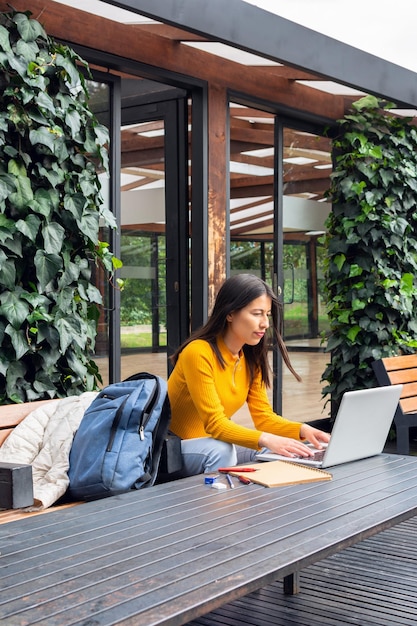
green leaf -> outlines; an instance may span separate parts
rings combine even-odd
[[[357,145],[362,148],[366,146],[368,142],[368,139],[366,135],[360,132],[354,131],[356,132],[347,132],[345,136],[346,139],[353,145]]]
[[[18,362],[29,350],[31,348],[28,344],[25,332],[23,330],[15,329],[12,325],[8,325],[5,330],[5,331],[10,337],[15,353],[15,357]]]
[[[25,59],[29,62],[38,54],[39,48],[36,42],[32,41],[28,42],[23,40],[16,41],[16,46],[15,50],[17,55]],[[33,92],[32,95],[33,98]]]
[[[94,243],[97,241],[99,225],[99,216],[98,212],[85,211],[82,216],[80,220],[77,220],[77,222],[81,232],[83,233]]]
[[[47,307],[51,301],[45,296],[35,291],[31,292],[23,291],[20,294],[20,298],[24,299],[33,307],[41,307],[39,306]]]
[[[33,19],[29,19],[27,15],[23,13],[18,13],[13,16],[13,21],[16,23],[18,31],[23,40],[28,42],[31,41],[35,41],[39,37],[45,40],[47,39],[46,33],[40,23]]]
[[[55,278],[62,266],[62,260],[57,254],[48,254],[39,248],[35,255],[34,262],[41,292],[44,292],[49,282]]]
[[[14,289],[16,280],[16,270],[15,263],[13,259],[8,259],[7,263],[2,266],[0,270],[0,284],[3,288],[10,289]]]
[[[72,61],[71,59],[68,59],[61,54],[57,54],[55,62],[57,67],[62,67],[65,71],[65,80],[67,81],[69,89],[75,94],[77,94],[81,86],[81,82],[80,73],[76,65]]]
[[[73,109],[71,109],[66,112],[65,118],[65,122],[70,129],[73,137],[75,137],[80,131],[82,124],[80,113]]]
[[[98,180],[94,180],[90,178],[87,179],[84,175],[80,177],[80,185],[83,195],[87,197],[96,195],[98,191]]]
[[[33,145],[39,144],[47,146],[52,153],[56,152],[55,151],[55,142],[58,136],[54,133],[52,129],[48,127],[40,127],[42,128],[30,130],[29,137],[32,144]]]
[[[13,327],[18,328],[24,323],[29,313],[29,305],[20,298],[20,290],[3,292],[0,296],[0,315],[4,316]]]
[[[21,239],[16,237],[15,236],[15,229],[6,231],[8,230],[1,228],[0,231],[0,241],[3,247],[16,253],[17,256],[21,256]]]
[[[14,159],[10,159],[7,165],[9,174],[10,174],[17,177],[27,177],[27,171],[23,163],[19,162],[18,161]]]
[[[7,368],[6,381],[7,393],[10,398],[14,396],[19,398],[19,393],[15,394],[16,390],[19,390],[19,379],[23,379],[25,375],[27,370],[25,365],[22,360],[11,360]]]
[[[116,219],[114,215],[108,208],[103,205],[105,204],[101,204],[99,208],[100,210],[100,217],[106,224],[109,228],[116,229],[117,227],[117,223]],[[101,202],[101,197],[100,200]]]
[[[16,229],[24,235],[31,241],[34,242],[38,233],[40,224],[40,220],[36,215],[30,214],[24,219],[18,220],[16,223]]]
[[[123,263],[121,260],[114,256],[112,256],[112,263],[113,267],[115,270],[120,269],[123,267]]]
[[[75,354],[71,353],[67,355],[68,364],[74,372],[78,375],[79,379],[84,380],[87,375],[87,367],[81,358],[77,357]]]
[[[9,32],[4,26],[0,25],[0,49],[8,53],[12,53],[12,50],[10,45]]]
[[[412,274],[406,273],[401,276],[400,293],[406,294],[408,295],[412,295],[417,292],[417,291],[414,287],[414,278]]]
[[[334,258],[334,262],[340,272],[346,259],[345,255],[341,254],[339,255],[338,255]]]
[[[346,336],[349,340],[350,341],[354,342],[358,334],[361,330],[361,327],[357,325],[356,326],[352,326]]]
[[[31,186],[30,180],[25,176],[18,176],[15,180],[16,191],[10,194],[10,202],[18,209],[26,209],[31,201],[33,200],[33,192]]]
[[[339,323],[344,324],[349,324],[350,318],[350,312],[348,311],[344,311],[336,317]]]
[[[359,111],[363,110],[364,109],[375,109],[379,108],[379,103],[378,99],[374,96],[370,95],[368,95],[352,103],[352,107]]]
[[[55,162],[51,169],[47,169],[38,164],[37,165],[40,176],[45,178],[54,189],[63,183],[65,179],[65,173],[63,169],[59,167]]]
[[[11,68],[15,70],[20,77],[24,80],[25,80],[27,71],[27,64],[25,60],[23,58],[12,55],[8,55],[8,60],[11,67]]]
[[[58,346],[59,346],[59,342],[57,341],[57,347],[53,347],[51,340],[51,331],[46,337],[42,335],[42,341],[47,345],[42,347],[40,354],[43,364],[43,370],[50,371],[54,369],[62,356]],[[59,338],[58,332],[54,328],[53,331],[58,341]],[[51,325],[49,325],[49,330],[51,330]]]
[[[63,355],[74,341],[83,347],[85,346],[85,339],[82,338],[82,330],[79,321],[75,318],[62,318],[55,321],[54,325],[58,331],[60,340],[60,349]]]
[[[36,397],[42,396],[46,394],[51,397],[55,396],[56,388],[56,382],[49,376],[44,372],[40,372],[37,376],[34,382],[34,389],[40,394]]]
[[[90,283],[88,283],[87,288],[87,296],[89,301],[98,304],[102,304],[103,300],[102,295],[99,289]]]
[[[53,100],[46,91],[40,91],[36,98],[36,103],[39,108],[48,111],[54,115],[56,114],[56,108]]]
[[[380,146],[368,146],[370,147],[366,150],[366,154],[376,159],[381,159],[382,157],[382,151]]]
[[[363,269],[359,266],[355,264],[353,264],[350,266],[349,277],[354,277],[359,276],[363,273]]]
[[[64,205],[65,209],[69,211],[73,215],[75,219],[80,220],[82,216],[82,213],[86,204],[86,199],[82,194],[78,193],[72,194],[67,194],[64,199]]]
[[[58,284],[60,290],[70,285],[75,283],[79,278],[80,274],[80,270],[79,266],[75,263],[69,262],[65,262],[65,269],[59,279]]]
[[[63,243],[65,236],[65,229],[59,224],[55,222],[48,222],[42,229],[42,233],[44,241],[44,248],[46,253],[54,255],[61,253]]]
[[[8,262],[8,257],[4,251],[0,248],[0,269],[2,269]]]

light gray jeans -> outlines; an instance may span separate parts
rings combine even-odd
[[[211,473],[216,472],[218,468],[225,467],[230,467],[237,464],[255,462],[255,458],[256,450],[251,449],[217,440],[209,437],[181,440],[181,448],[183,460],[183,466],[182,475],[185,477],[205,473]]]

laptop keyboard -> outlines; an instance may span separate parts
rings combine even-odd
[[[294,458],[303,459],[311,461],[322,461],[325,451],[325,449],[320,450],[314,449],[313,452],[313,456],[305,457],[296,454]]]

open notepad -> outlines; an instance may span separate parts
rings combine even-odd
[[[329,472],[313,467],[309,467],[286,461],[277,460],[266,463],[257,463],[244,466],[254,468],[254,472],[240,472],[238,467],[229,472],[231,475],[244,477],[250,479],[251,482],[270,487],[290,485],[303,483],[332,480],[332,476]]]

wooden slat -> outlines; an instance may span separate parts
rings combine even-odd
[[[417,412],[417,397],[414,397],[410,398],[400,399],[400,405],[404,413],[413,413]]]
[[[417,354],[412,355],[400,355],[374,361],[372,365],[379,385],[403,384],[400,402],[395,413],[394,420],[396,430],[397,450],[399,454],[409,454],[410,434],[410,428],[417,425]]]
[[[417,368],[410,369],[403,369],[391,370],[387,372],[389,378],[392,384],[397,384],[412,383],[417,381]]]
[[[334,626],[351,626],[355,624],[365,624],[369,626],[415,626],[417,610],[417,598],[415,592],[415,582],[417,578],[417,517],[413,518],[307,568],[301,574],[302,594],[290,597],[284,595],[281,583],[277,582],[223,606],[216,610],[187,624],[189,626]]]
[[[2,444],[13,430],[15,428],[6,428],[4,429],[0,429],[0,447]]]
[[[12,509],[6,510],[0,509],[0,525],[19,520],[23,520],[33,516],[41,515],[46,513],[59,511],[76,506],[79,504],[84,504],[81,502],[72,502],[64,504],[53,506],[43,510],[37,511],[27,512],[20,509],[10,510]]]
[[[382,360],[387,371],[408,368],[417,368],[417,353],[412,355],[402,355],[391,357],[387,357],[382,359]]]
[[[31,412],[39,407],[52,402],[57,402],[60,400],[44,400],[40,401],[36,401],[28,403],[0,405],[0,429],[16,426],[19,423]]]
[[[404,384],[403,390],[401,396],[401,398],[406,398],[410,397],[417,396],[417,382],[414,382],[410,383]]]
[[[382,359],[384,365],[391,384],[404,384],[403,390],[401,395],[400,406],[404,413],[417,413],[417,355],[405,355]]]

